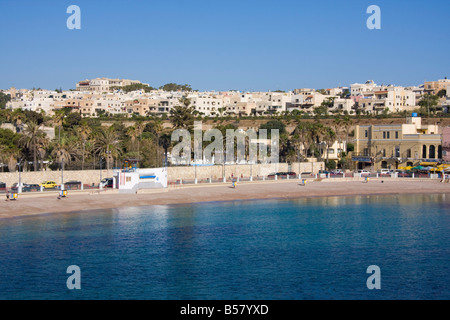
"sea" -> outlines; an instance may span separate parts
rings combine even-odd
[[[307,198],[290,200],[254,200],[198,203],[186,205],[162,205],[41,215],[0,220],[0,300],[284,300],[446,300],[450,298],[450,195],[432,194],[428,195],[397,195]]]

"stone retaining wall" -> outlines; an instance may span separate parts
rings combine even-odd
[[[225,177],[229,178],[233,173],[233,177],[266,176],[274,172],[284,172],[291,171],[296,173],[303,172],[311,172],[315,173],[324,168],[324,162],[310,162],[306,163],[294,163],[289,166],[285,163],[271,165],[267,164],[249,165],[226,165],[224,169],[224,165],[206,166],[199,166],[195,167],[191,166],[168,167],[168,180],[173,181],[181,179],[184,180],[203,179],[211,178],[216,179],[222,178],[225,169]],[[70,171],[66,170],[63,173],[65,182],[73,180],[80,181],[84,184],[98,184],[101,178],[112,177],[113,170],[102,170],[101,175],[99,170]],[[21,179],[23,183],[34,184],[38,184],[48,180],[54,181],[59,185],[61,182],[61,171],[49,171],[27,172],[21,172]],[[5,182],[7,187],[11,187],[15,183],[19,182],[19,172],[11,173],[7,172],[5,173],[0,173],[0,182]]]

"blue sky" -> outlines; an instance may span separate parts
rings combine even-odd
[[[3,37],[0,52],[0,87],[67,89],[74,88],[76,82],[87,78],[106,77],[136,79],[156,87],[169,82],[186,83],[199,90],[292,90],[296,88],[322,88],[342,86],[371,79],[380,84],[413,85],[450,76],[450,29],[448,25],[450,1],[382,0],[319,0],[315,1],[287,0],[229,0],[148,0],[110,1],[60,0],[1,0],[0,5],[0,29]],[[74,4],[81,8],[81,30],[70,30],[66,28],[67,7]],[[381,8],[381,30],[370,30],[366,27],[367,9],[373,3]]]

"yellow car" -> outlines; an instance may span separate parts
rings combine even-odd
[[[40,184],[40,186],[44,187],[46,189],[52,189],[57,188],[57,186],[56,182],[52,181],[46,181]]]

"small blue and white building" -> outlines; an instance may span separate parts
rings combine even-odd
[[[159,168],[146,168],[126,167],[122,169],[114,169],[113,176],[115,188],[119,189],[119,193],[136,193],[140,190],[149,189],[156,189],[167,188],[167,167]]]

